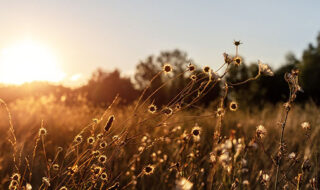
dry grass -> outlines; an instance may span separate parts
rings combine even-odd
[[[231,84],[224,80],[229,70],[229,66],[241,64],[237,54],[239,49],[236,47],[236,56],[232,58],[225,54],[225,64],[215,72],[208,67],[204,67],[203,72],[196,75],[176,97],[161,107],[151,104],[157,95],[157,90],[148,94],[148,87],[134,104],[126,107],[117,105],[117,99],[105,110],[92,107],[84,100],[73,106],[66,106],[63,100],[58,100],[53,97],[20,100],[7,106],[3,101],[0,121],[1,139],[0,168],[1,188],[20,189],[61,189],[210,189],[268,189],[272,188],[303,189],[317,189],[319,154],[317,148],[319,144],[319,110],[316,105],[309,103],[303,107],[294,105],[294,97],[299,87],[295,75],[290,82],[291,92],[288,102],[284,105],[267,105],[261,110],[240,105],[227,97],[234,85],[240,85],[265,75],[272,75],[272,71],[265,64],[259,63],[259,73],[254,77],[236,84]],[[214,85],[224,84],[224,91],[220,99],[207,108],[197,106],[197,103]],[[188,69],[177,76],[171,76],[159,89],[178,78],[192,73],[190,64]],[[155,77],[165,74],[170,75],[172,68],[168,64]],[[221,69],[225,70],[220,74],[216,73]]]

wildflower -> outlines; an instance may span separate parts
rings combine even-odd
[[[44,178],[43,176],[42,181],[46,186],[50,186],[50,182],[49,178],[45,177]]]
[[[107,143],[104,141],[100,143],[99,146],[101,149],[106,148],[107,147]]]
[[[108,119],[107,124],[106,122],[105,130],[106,132],[109,131],[113,123],[113,122],[115,119],[114,115],[111,115]]]
[[[105,155],[100,155],[98,159],[99,162],[103,164],[106,162],[107,158]]]
[[[187,179],[183,177],[181,178],[175,182],[176,184],[176,188],[174,189],[179,190],[191,190],[193,186],[193,183],[191,182]]]
[[[296,154],[293,152],[289,154],[288,157],[290,159],[295,159],[296,158]]]
[[[47,130],[45,128],[41,127],[39,130],[39,136],[46,136],[47,134]]]
[[[242,59],[238,56],[237,56],[233,58],[233,60],[236,66],[238,66],[242,63]]]
[[[229,56],[227,53],[223,53],[225,63],[229,64],[233,61]]]
[[[54,168],[52,169],[56,171],[59,170],[59,164],[53,164],[52,168]]]
[[[144,173],[147,175],[151,175],[154,171],[154,166],[150,165],[146,166],[144,169]]]
[[[21,175],[18,173],[14,173],[11,177],[12,180],[20,181]]]
[[[166,73],[168,73],[172,71],[172,66],[169,64],[165,64],[163,67],[163,71]]]
[[[206,66],[203,68],[203,72],[207,74],[210,72],[210,67],[209,66]]]
[[[216,114],[219,118],[220,117],[224,116],[224,109],[221,107],[217,109]]]
[[[107,173],[103,172],[100,177],[102,179],[100,180],[107,181],[108,176]]]
[[[191,75],[190,78],[192,81],[196,81],[197,77],[196,75]]]
[[[58,190],[67,190],[69,189],[65,186],[63,186]]]
[[[148,107],[148,111],[153,114],[156,112],[157,108],[154,104],[152,104]]]
[[[173,111],[171,108],[167,107],[163,109],[163,111],[167,116],[172,115]]]
[[[264,138],[264,137],[267,133],[267,131],[263,125],[259,125],[256,130],[256,136],[261,139]]]
[[[237,102],[233,101],[232,101],[229,106],[229,109],[232,111],[236,111],[238,109],[238,105]]]
[[[81,135],[80,134],[78,135],[74,138],[74,142],[78,144],[80,144],[81,143],[83,139]]]
[[[193,72],[195,69],[195,65],[194,65],[190,63],[188,66],[188,70],[191,72]]]
[[[301,122],[301,127],[305,130],[310,130],[311,129],[310,124],[309,122],[303,122],[302,124]]]

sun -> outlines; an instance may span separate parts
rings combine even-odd
[[[66,76],[59,66],[58,60],[57,59],[50,49],[41,44],[35,42],[30,40],[26,40],[19,43],[10,46],[1,50],[0,53],[0,83],[13,84],[21,84],[26,82],[39,81],[59,82]]]

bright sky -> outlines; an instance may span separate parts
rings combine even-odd
[[[198,64],[216,67],[222,63],[222,52],[234,52],[233,41],[239,39],[244,42],[240,48],[240,52],[248,62],[255,61],[259,59],[276,67],[283,63],[285,55],[289,50],[299,56],[309,42],[314,42],[317,35],[320,30],[320,1],[269,0],[240,0],[211,1],[193,0],[129,0],[125,1],[119,0],[110,1],[104,0],[89,0],[21,1],[10,0],[5,2],[0,0],[0,51],[19,43],[28,40],[45,47],[47,53],[54,56],[55,64],[60,70],[60,75],[65,77],[66,84],[71,81],[85,80],[98,66],[108,70],[118,68],[126,74],[132,74],[138,61],[152,54],[157,54],[162,50],[170,50],[178,48],[187,52]],[[12,67],[0,62],[0,68],[6,72],[6,68]]]

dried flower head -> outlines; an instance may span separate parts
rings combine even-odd
[[[95,140],[96,139],[92,136],[87,138],[87,143],[91,145],[94,144]]]
[[[189,63],[188,67],[188,71],[192,72],[195,71],[196,68],[195,65],[194,65],[190,63]]]
[[[196,137],[200,136],[201,130],[201,128],[196,124],[192,129],[192,131],[191,132],[194,137]]]
[[[50,186],[50,182],[49,178],[45,177],[42,177],[42,181],[45,185],[49,187]]]
[[[21,177],[22,176],[18,173],[14,173],[11,177],[12,180],[20,181]]]
[[[111,115],[108,119],[107,124],[106,122],[105,130],[106,132],[109,131],[115,119],[114,115]]]
[[[308,122],[303,122],[302,124],[301,122],[301,127],[305,130],[310,130],[311,128],[310,123]]]
[[[107,158],[105,155],[101,155],[98,157],[98,161],[103,164],[106,162]]]
[[[181,178],[180,179],[175,181],[176,185],[176,188],[174,189],[179,190],[191,190],[193,186],[193,183],[187,179],[183,177]]]
[[[239,39],[238,41],[234,40],[234,41],[234,45],[236,46],[240,46],[238,45],[242,44]]]
[[[163,71],[166,73],[168,73],[172,71],[172,66],[169,64],[165,64],[163,67]]]
[[[264,137],[267,133],[267,131],[263,125],[259,125],[256,129],[256,134],[257,138],[261,139],[264,138]]]
[[[59,169],[59,164],[53,164],[52,166],[53,170],[58,171]]]
[[[83,139],[81,135],[80,134],[78,135],[74,138],[74,142],[78,144],[82,143]]]
[[[221,107],[219,107],[216,112],[216,114],[219,118],[220,117],[224,116],[224,112],[225,112],[223,108]]]
[[[172,115],[173,111],[170,107],[167,107],[163,109],[163,114],[164,112],[167,116]]]
[[[98,134],[97,135],[97,139],[99,140],[103,139],[103,135],[104,134],[100,133]]]
[[[290,159],[295,159],[296,157],[296,153],[292,152],[288,155],[289,160]]]
[[[103,169],[99,166],[94,166],[91,170],[93,174],[97,176],[101,174],[102,170]]]
[[[236,111],[238,109],[238,105],[237,102],[233,101],[232,101],[229,106],[229,109],[232,111]]]
[[[259,70],[261,74],[269,76],[273,76],[274,74],[270,67],[266,64],[263,63],[259,60],[258,59]]]
[[[99,146],[101,149],[106,148],[107,147],[107,143],[104,141],[100,143]]]
[[[210,70],[210,67],[209,66],[205,66],[203,69],[203,71],[205,74],[209,74]]]
[[[17,187],[19,184],[20,183],[16,180],[11,180],[10,185],[10,186],[15,187]]]
[[[46,136],[47,134],[47,130],[45,128],[41,127],[39,130],[39,136]]]
[[[144,174],[149,175],[151,175],[154,171],[154,166],[150,165],[149,165],[145,167],[144,170]]]
[[[96,157],[98,157],[100,155],[100,151],[98,150],[94,150],[96,151],[92,151],[92,155]]]
[[[195,75],[191,75],[190,78],[192,81],[196,81],[197,80],[197,76]]]
[[[229,64],[233,62],[231,61],[233,61],[227,53],[223,53],[225,63]]]
[[[102,172],[100,176],[101,180],[106,181],[108,180],[108,176],[106,172],[103,172],[103,174]]]
[[[233,58],[234,63],[237,67],[238,66],[242,63],[242,61],[241,57],[237,56]]]
[[[157,109],[156,105],[152,104],[148,106],[148,111],[153,114],[156,113]]]

